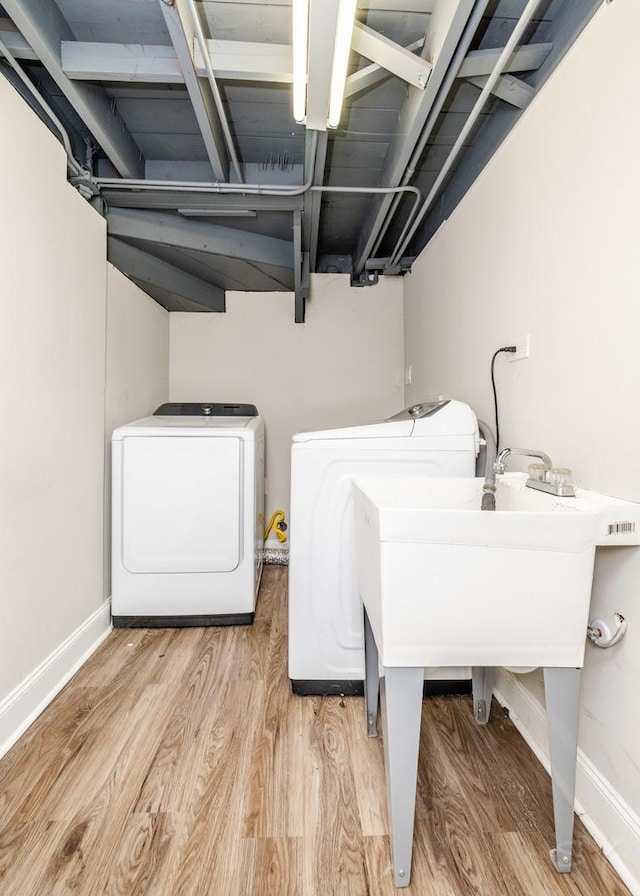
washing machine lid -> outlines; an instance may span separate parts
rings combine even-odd
[[[112,435],[112,441],[117,442],[133,437],[169,437],[182,436],[187,437],[238,438],[248,441],[254,440],[263,430],[264,426],[261,416],[236,417],[232,416],[179,416],[153,416],[140,419],[116,428]]]
[[[477,421],[474,413],[466,403],[453,400],[439,400],[429,414],[418,417],[410,412],[416,405],[387,420],[363,425],[328,430],[301,432],[293,436],[293,443],[328,441],[379,439],[439,436],[477,436]]]

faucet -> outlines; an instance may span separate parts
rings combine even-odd
[[[504,448],[499,452],[494,467],[495,474],[503,474],[505,470],[505,460],[510,454],[536,458],[543,463],[542,478],[535,478],[530,467],[529,477],[526,482],[527,487],[560,497],[576,497],[576,488],[570,481],[571,471],[564,469],[552,469],[552,461],[546,453],[532,449]]]
[[[495,472],[501,474],[505,472],[505,459],[511,454],[536,458],[541,460],[546,470],[552,469],[552,463],[550,458],[546,453],[532,449],[504,448],[499,453],[494,466]]]

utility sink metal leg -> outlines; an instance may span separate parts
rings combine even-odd
[[[577,757],[581,669],[569,668],[544,668],[545,697],[546,701],[553,799],[556,847],[551,853],[553,862],[558,872],[569,872],[571,868],[574,821],[574,806]]]
[[[366,610],[364,608],[364,639],[365,661],[365,678],[364,685],[367,737],[377,737],[377,720],[380,688],[378,651]]]
[[[473,707],[475,721],[479,724],[486,724],[489,720],[494,681],[495,681],[496,667],[472,667],[472,685]]]
[[[385,667],[381,687],[381,697],[385,767],[390,828],[391,852],[394,885],[398,887],[408,886],[410,882],[414,823],[423,686],[423,669],[414,667]]]

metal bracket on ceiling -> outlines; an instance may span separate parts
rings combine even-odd
[[[357,275],[351,277],[351,287],[358,287],[373,286],[377,284],[379,280],[379,276],[378,272],[370,271],[365,271]]]

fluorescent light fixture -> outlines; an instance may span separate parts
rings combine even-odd
[[[292,0],[293,22],[293,113],[296,121],[316,130],[326,130],[327,126],[336,128],[339,123],[357,4],[357,0]],[[330,46],[333,52],[326,52]]]
[[[199,207],[197,208],[179,208],[178,212],[181,216],[190,217],[257,217],[257,212],[251,209],[230,207],[224,208],[215,208]]]
[[[306,99],[307,87],[309,0],[293,0],[292,4],[293,20],[293,113],[295,121],[299,123],[304,123],[306,119]]]
[[[327,123],[330,128],[337,128],[339,124],[343,100],[356,8],[356,0],[340,0],[340,4],[337,22],[332,69],[328,116]]]

